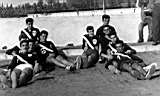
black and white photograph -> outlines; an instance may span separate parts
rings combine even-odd
[[[159,96],[160,92],[160,12],[160,0],[0,0],[0,96]]]

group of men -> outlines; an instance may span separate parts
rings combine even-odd
[[[53,66],[56,65],[70,71],[74,71],[76,69],[76,65],[63,57],[58,51],[53,42],[49,41],[47,41],[48,33],[46,30],[42,30],[41,33],[37,27],[36,29],[33,25],[34,21],[32,18],[27,18],[26,21],[27,28],[23,29],[20,34],[19,37],[20,47],[18,47],[18,45],[10,49],[6,50],[6,54],[14,56],[11,62],[8,67],[8,69],[5,75],[9,80],[11,86],[9,87],[14,88],[16,88],[23,85],[27,84],[32,78],[34,75],[42,71],[47,71],[46,66],[49,65]]]
[[[45,30],[39,31],[39,29],[34,27],[33,25],[34,21],[32,18],[27,18],[26,21],[27,28],[23,29],[20,34],[19,37],[20,47],[16,46],[6,51],[6,54],[11,55],[13,55],[13,58],[6,72],[1,72],[0,77],[1,79],[2,74],[6,76],[11,84],[11,88],[16,88],[26,84],[38,73],[47,69],[46,66],[49,65],[53,66],[55,65],[70,71],[74,71],[78,69],[91,68],[89,67],[95,66],[98,61],[105,64],[105,68],[116,74],[118,74],[123,71],[125,71],[129,73],[134,77],[141,80],[149,79],[153,76],[156,69],[158,69],[157,64],[155,63],[148,65],[143,62],[143,60],[136,56],[136,51],[129,46],[121,40],[119,38],[117,35],[116,30],[110,25],[109,24],[110,20],[110,16],[105,14],[102,17],[102,19],[103,25],[99,27],[97,31],[96,30],[96,35],[94,35],[94,26],[90,25],[86,27],[86,32],[88,33],[83,36],[82,49],[84,50],[83,54],[77,57],[75,61],[76,62],[71,62],[63,57],[59,52],[53,42],[47,40],[48,34],[49,33]],[[1,82],[4,80],[0,80]]]
[[[100,64],[102,61],[105,65],[105,68],[116,74],[118,74],[123,71],[127,71],[129,73],[134,77],[141,80],[150,79],[154,74],[156,69],[158,69],[157,64],[155,63],[148,65],[144,63],[142,59],[135,55],[136,53],[137,52],[121,40],[119,38],[116,33],[115,29],[110,24],[109,26],[110,16],[108,15],[103,15],[102,18],[103,25],[98,28],[96,32],[96,35],[94,35],[94,27],[92,26],[87,26],[86,30],[87,32],[88,33],[83,36],[83,42],[82,47],[84,51],[82,55],[77,58],[77,62],[79,66],[79,68],[88,68],[95,65],[98,61],[99,60]]]

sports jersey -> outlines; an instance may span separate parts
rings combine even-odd
[[[20,36],[19,34],[19,40],[25,39],[26,40],[31,39],[35,41],[35,42],[39,40],[39,38],[40,32],[38,28],[33,28],[35,27],[31,28],[31,31],[29,31],[26,27],[23,31],[22,29]]]
[[[90,47],[88,43],[90,43],[94,48],[96,48],[94,47],[99,45],[99,41],[97,37],[97,36],[94,35],[93,37],[89,37],[89,35],[88,34],[84,35],[83,41],[82,48],[83,50],[85,46],[85,44],[86,42],[89,49],[92,49],[91,46]],[[84,38],[85,38],[90,42],[87,42]]]
[[[50,53],[54,53],[56,58],[57,54],[58,56],[58,51],[54,44],[55,43],[53,43],[50,41],[47,41],[43,42],[39,42],[39,45],[38,43],[40,50],[40,52],[41,56],[46,58]]]
[[[33,67],[35,63],[35,61],[37,58],[38,57],[34,54],[28,53],[30,52],[24,53],[26,54],[21,53],[21,51],[22,50],[18,49],[18,47],[15,47],[11,49],[6,52],[7,54],[11,55],[14,50],[15,52],[15,53],[26,61],[27,61],[27,63],[31,64]],[[9,66],[8,65],[8,69],[9,69],[13,70],[16,66],[21,64],[25,64],[26,62],[22,61],[16,56],[14,56]]]
[[[110,35],[113,34],[113,35],[117,35],[114,27],[110,25],[103,25],[101,26],[97,29],[96,36],[98,36],[98,38],[104,37],[105,35],[105,33],[103,31],[104,27],[110,27],[108,28],[112,31],[110,31]]]

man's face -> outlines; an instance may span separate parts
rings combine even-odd
[[[103,20],[103,24],[106,25],[108,25],[110,20],[109,18],[104,18]]]
[[[23,51],[23,53],[26,53],[28,49],[28,44],[29,43],[25,42],[21,44],[21,51]]]
[[[28,29],[31,29],[33,26],[33,22],[27,22],[26,24]]]
[[[27,50],[32,51],[33,47],[34,47],[34,43],[33,42],[29,42],[29,49]]]
[[[120,53],[124,51],[124,48],[123,44],[119,43],[115,45],[117,52],[121,52]]]
[[[103,30],[103,34],[104,32],[106,36],[107,35],[111,32],[110,31],[109,27],[104,27]]]
[[[35,37],[37,35],[37,31],[32,31],[32,35]]]
[[[40,37],[40,42],[45,42],[47,39],[47,34],[41,34]]]
[[[90,37],[93,37],[94,35],[94,30],[92,29],[93,30],[88,30],[88,33]]]
[[[112,43],[115,44],[117,40],[117,37],[115,35],[111,35],[110,38]]]

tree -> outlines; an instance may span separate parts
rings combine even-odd
[[[43,0],[38,0],[37,5],[38,9],[37,7],[38,11],[37,9],[38,12],[42,12],[43,8]]]

